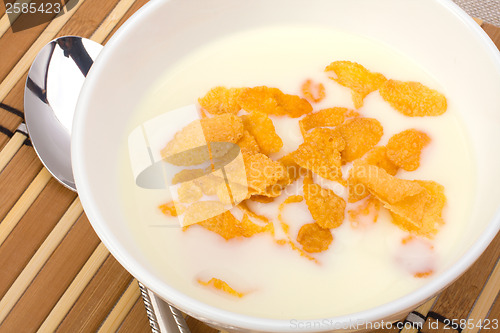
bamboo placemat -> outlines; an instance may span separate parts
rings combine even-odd
[[[104,44],[118,27],[148,0],[68,0],[64,14],[49,22],[15,33],[9,28],[10,22],[5,13],[5,7],[0,7],[0,332],[151,332],[137,283],[118,263],[100,242],[89,223],[76,194],[66,189],[53,179],[38,159],[27,136],[23,120],[23,90],[28,68],[39,50],[53,38],[65,35],[78,35]],[[500,301],[496,301],[500,287],[500,234],[469,271],[439,295],[409,314],[407,321],[426,322],[421,332],[478,332],[479,328],[459,330],[445,329],[446,320],[489,319],[500,319]],[[187,323],[193,332],[218,332],[195,319],[187,317]],[[500,45],[500,28],[478,21],[499,47]],[[27,20],[22,13],[15,22]],[[18,3],[29,3],[31,0],[17,0]],[[379,331],[396,332],[400,330],[395,329]],[[500,329],[481,332],[500,332]],[[405,333],[418,331],[405,329]]]

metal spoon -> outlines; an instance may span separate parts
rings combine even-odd
[[[64,36],[56,39],[46,45],[39,53],[35,59],[29,71],[25,87],[24,104],[25,120],[33,146],[40,159],[49,172],[62,184],[71,190],[76,191],[71,164],[71,153],[70,148],[72,121],[78,97],[85,78],[103,46],[90,40],[74,36]],[[190,331],[178,309],[164,303],[140,283],[139,284],[152,330],[156,333],[163,332],[177,332],[186,333]]]

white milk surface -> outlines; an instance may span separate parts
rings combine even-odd
[[[158,206],[172,199],[169,190],[149,190],[136,187],[131,171],[128,153],[124,148],[121,176],[124,207],[129,217],[124,226],[131,229],[136,237],[138,246],[149,260],[148,264],[169,284],[191,297],[223,309],[253,316],[283,319],[316,319],[357,312],[395,300],[415,290],[444,270],[468,219],[473,195],[474,169],[466,134],[457,115],[453,97],[446,94],[446,89],[409,58],[386,46],[364,38],[322,28],[306,27],[274,27],[234,35],[207,45],[172,66],[153,87],[138,110],[134,124],[139,124],[173,109],[192,104],[214,86],[238,87],[264,85],[280,88],[285,93],[300,94],[300,87],[307,78],[325,85],[327,99],[313,106],[315,111],[328,107],[339,106],[353,108],[350,90],[329,79],[323,70],[331,61],[348,60],[357,62],[392,79],[418,81],[445,94],[449,105],[447,112],[439,117],[409,118],[395,111],[375,91],[366,97],[362,108],[358,110],[363,116],[377,118],[383,126],[384,134],[378,145],[385,145],[392,135],[406,129],[413,128],[426,132],[433,141],[423,151],[420,168],[412,172],[399,171],[397,176],[410,179],[435,180],[444,186],[448,202],[443,213],[445,224],[433,241],[424,240],[402,245],[402,239],[409,235],[391,223],[387,213],[381,213],[377,223],[366,222],[354,229],[347,218],[341,227],[332,230],[334,240],[328,251],[314,255],[321,264],[308,260],[289,248],[277,245],[268,234],[229,241],[196,225],[183,232],[176,219],[167,217],[159,211]],[[272,117],[278,133],[284,141],[284,148],[274,158],[296,149],[302,140],[296,119]],[[307,207],[304,202],[289,205],[284,213],[294,237],[302,224],[313,222]],[[237,290],[249,293],[241,299],[198,284],[197,278],[207,280],[212,276],[222,279]],[[283,195],[272,204],[251,203],[252,207],[276,222],[279,203],[287,196]],[[174,133],[167,130],[151,142],[151,146],[164,146]],[[299,180],[286,189],[286,194],[302,194]],[[416,278],[413,273],[432,268],[435,273],[428,278]],[[346,198],[345,189],[335,183],[322,183]]]

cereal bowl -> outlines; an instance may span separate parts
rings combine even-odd
[[[497,111],[500,101],[500,56],[494,44],[474,21],[450,1],[438,0],[409,1],[391,0],[370,1],[294,0],[253,1],[215,0],[200,2],[193,0],[157,0],[144,6],[119,29],[106,45],[87,77],[78,104],[73,126],[72,159],[76,183],[84,209],[99,237],[120,263],[133,275],[163,299],[189,314],[213,326],[231,331],[266,332],[316,332],[338,330],[350,331],[363,328],[359,323],[397,320],[457,279],[482,253],[499,230],[500,176],[497,171],[500,167],[500,158],[490,148],[500,143],[500,132],[496,129],[500,116]],[[134,113],[164,72],[203,45],[234,33],[272,26],[315,26],[360,36],[389,46],[419,64],[443,86],[455,105],[470,139],[475,181],[473,188],[470,218],[445,267],[415,290],[389,301],[357,311],[328,316],[322,314],[302,319],[253,316],[217,307],[179,289],[167,281],[138,243],[133,232],[125,223],[128,218],[122,202],[120,179],[117,175],[121,162],[120,155],[132,129],[141,123],[131,123]],[[363,295],[362,287],[356,292]]]

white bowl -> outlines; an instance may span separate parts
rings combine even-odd
[[[145,5],[119,29],[105,47],[89,73],[80,97],[74,121],[72,144],[72,160],[77,188],[85,211],[98,235],[117,260],[133,275],[160,296],[189,314],[217,327],[256,332],[302,332],[310,330],[290,326],[290,321],[256,318],[217,309],[185,295],[165,283],[146,262],[130,231],[124,225],[125,217],[121,207],[117,174],[120,148],[126,138],[129,118],[142,98],[168,66],[203,44],[232,32],[269,25],[310,24],[329,27],[368,37],[390,45],[411,57],[429,71],[461,105],[459,110],[472,140],[477,176],[476,196],[471,220],[460,250],[444,272],[416,291],[392,302],[359,313],[327,319],[339,326],[356,320],[369,321],[400,319],[403,315],[444,288],[462,274],[482,253],[499,230],[500,176],[500,154],[496,149],[500,144],[500,55],[492,42],[477,24],[453,3],[446,0],[251,0],[212,0],[208,1],[186,0],[155,0]],[[332,330],[334,324],[316,330]]]

